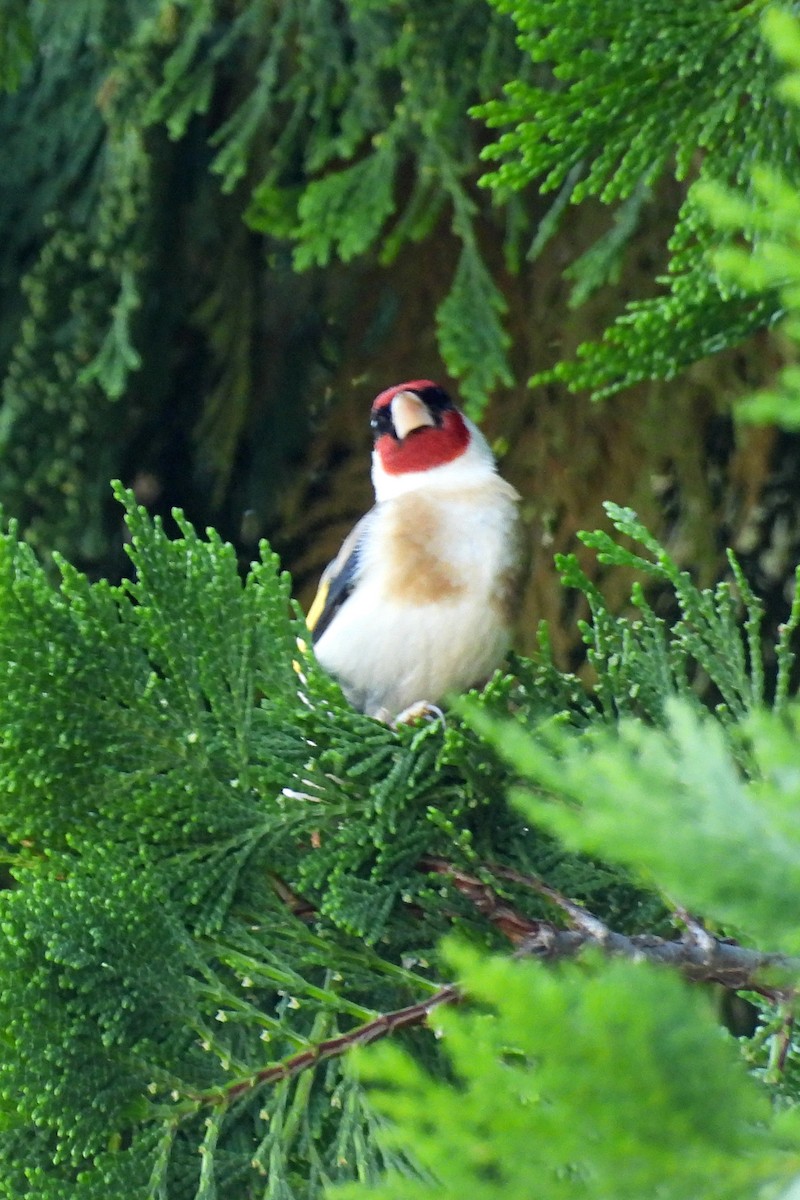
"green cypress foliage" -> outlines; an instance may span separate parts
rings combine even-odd
[[[735,1047],[720,1038],[703,997],[641,965],[620,962],[602,971],[569,965],[554,976],[534,964],[482,958],[463,947],[452,951],[452,968],[465,982],[473,1002],[469,1011],[442,1011],[436,1019],[453,1079],[437,1080],[396,1047],[385,1045],[359,1059],[360,1074],[373,1082],[375,1101],[394,1123],[381,1137],[391,1147],[413,1148],[422,1172],[416,1179],[393,1171],[375,1187],[344,1186],[330,1191],[331,1200],[422,1200],[429,1197],[521,1200],[534,1194],[552,1200],[580,1195],[590,1197],[743,1197],[791,1176],[791,1157],[780,1147],[781,1134],[797,1133],[794,1127],[768,1134],[769,1102],[737,1060]]]
[[[641,1195],[782,1196],[798,1174],[798,1068],[792,1021],[797,962],[764,954],[798,952],[796,898],[800,859],[797,820],[796,596],[771,656],[762,651],[761,608],[731,555],[732,581],[701,590],[626,507],[607,506],[615,532],[582,535],[607,569],[634,572],[629,612],[616,615],[572,555],[558,560],[564,584],[584,596],[591,617],[582,626],[593,682],[559,670],[542,627],[539,655],[511,667],[441,721],[395,731],[354,713],[314,664],[286,577],[266,545],[243,580],[234,550],[212,532],[201,538],[179,512],[174,540],[120,489],[133,576],[123,587],[94,582],[57,555],[55,582],[11,523],[0,538],[0,830],[9,885],[0,896],[0,1197],[63,1200],[315,1200],[320,1197]],[[211,93],[203,60],[213,5],[167,6],[137,30],[166,82],[154,95],[177,137]],[[102,341],[85,315],[97,292],[79,293],[69,311],[81,356],[81,385],[109,397],[137,354],[129,325],[138,311],[116,216],[105,228],[116,252],[97,266],[116,303]],[[760,1028],[739,1044],[718,1025],[708,985],[716,979],[758,1005]],[[131,174],[101,194],[122,213],[135,212],[150,178],[135,138]],[[789,240],[793,195],[772,183],[763,192],[778,214],[758,253]],[[705,193],[711,213],[734,229],[759,223],[728,194]],[[64,282],[79,259],[69,236],[57,230],[48,246]],[[522,959],[573,956],[579,943],[595,948],[576,965],[511,960],[509,939]],[[646,583],[672,594],[674,621],[653,605]],[[114,105],[134,104],[124,56]],[[53,321],[22,330],[20,346],[67,318],[53,307]],[[41,304],[65,305],[42,284]],[[640,960],[672,955],[673,969]],[[360,1047],[393,1034],[377,1054]],[[702,982],[678,981],[675,963]]]
[[[669,906],[691,908],[764,949],[794,949],[795,915],[775,910],[799,869],[791,810],[795,773],[786,770],[798,718],[780,690],[773,718],[764,717],[756,602],[748,596],[748,628],[739,630],[731,593],[698,591],[627,510],[609,510],[622,536],[644,544],[643,556],[599,534],[586,538],[607,561],[670,580],[683,616],[672,629],[635,593],[640,618],[613,618],[571,560],[562,563],[567,584],[583,588],[592,606],[593,690],[557,670],[546,652],[495,680],[462,717],[394,731],[350,711],[304,648],[304,625],[289,603],[289,582],[267,549],[241,581],[234,552],[213,533],[203,540],[177,513],[181,536],[173,541],[123,492],[135,578],[122,588],[90,582],[62,560],[56,587],[11,529],[0,539],[1,829],[14,886],[0,894],[0,1109],[0,1196],[179,1198],[314,1197],[347,1180],[386,1196],[461,1187],[467,1179],[514,1197],[535,1178],[555,1195],[585,1176],[599,1194],[630,1155],[645,1191],[693,1128],[673,1194],[699,1180],[700,1161],[724,1162],[746,1147],[746,1164],[720,1173],[719,1195],[742,1194],[757,1180],[786,1176],[778,1130],[752,1134],[751,1122],[767,1120],[763,1085],[743,1075],[704,998],[643,964],[549,974],[544,967],[483,958],[554,913],[531,879],[583,904],[622,935],[670,933]],[[348,1069],[354,1046],[439,1016],[454,974],[478,1010],[441,1018],[443,1045],[418,1028],[403,1035],[414,1060],[381,1056],[362,1076]],[[478,1098],[510,1069],[514,1082],[482,1116]],[[704,715],[695,689],[705,679],[719,691],[714,715]],[[781,670],[788,674],[798,605],[780,643]],[[474,948],[439,952],[439,939],[454,927]],[[708,1088],[730,1096],[725,1116],[698,1118],[716,1105]],[[394,1081],[387,1098],[364,1085],[387,1070]],[[532,1158],[525,1148],[542,1121],[554,1124]],[[467,1107],[450,1093],[453,1072],[475,1097]],[[524,778],[537,786],[509,805],[508,785]],[[607,1128],[616,1105],[626,1115],[618,1141]],[[584,1101],[593,1069],[603,1074],[595,1101]],[[668,1113],[673,1132],[644,1154]],[[574,1104],[582,1119],[555,1135]],[[675,1060],[682,1083],[668,1086]]]
[[[482,181],[501,197],[535,184],[545,191],[559,189],[556,213],[593,195],[608,205],[622,203],[616,227],[573,269],[578,297],[612,276],[648,192],[668,173],[690,185],[676,218],[660,296],[631,302],[599,343],[583,344],[577,361],[559,364],[549,376],[600,396],[649,377],[669,378],[692,361],[739,342],[749,333],[776,320],[781,304],[773,287],[756,299],[739,285],[722,285],[707,255],[720,238],[697,196],[700,183],[711,180],[749,190],[752,165],[757,160],[789,170],[798,160],[800,129],[795,113],[788,114],[774,92],[780,69],[761,35],[760,19],[771,7],[766,0],[708,2],[648,0],[634,7],[608,0],[587,6],[576,0],[490,0],[499,11],[511,15],[519,30],[519,41],[538,68],[533,80],[507,82],[504,98],[490,101],[475,111],[502,133],[483,155],[498,164]]]
[[[698,196],[718,229],[751,243],[747,249],[733,243],[722,246],[714,254],[714,262],[720,278],[732,286],[744,289],[757,298],[773,292],[780,297],[783,319],[780,330],[794,344],[800,337],[797,313],[798,285],[800,281],[800,260],[797,235],[800,206],[796,183],[783,164],[781,170],[769,165],[767,159],[760,156],[760,162],[753,167],[750,194],[710,183],[698,188]],[[740,419],[764,423],[776,423],[795,431],[800,425],[798,406],[798,370],[791,360],[797,356],[793,346],[789,354],[790,364],[782,371],[777,388],[746,400],[736,408]],[[765,35],[776,57],[791,68],[777,88],[793,119],[800,104],[800,41],[796,21],[787,13],[773,8],[766,13],[763,24]]]
[[[457,251],[434,320],[441,354],[475,416],[493,389],[513,379],[506,301],[482,231],[492,225],[510,271],[539,252],[572,204],[592,196],[613,207],[609,229],[570,267],[573,305],[619,275],[624,254],[662,180],[675,175],[686,194],[677,217],[660,295],[632,302],[601,341],[553,370],[557,378],[601,394],[647,377],[664,377],[776,320],[781,302],[774,282],[758,293],[714,268],[707,254],[720,241],[697,187],[708,181],[750,189],[750,168],[757,159],[791,174],[798,155],[797,121],[773,95],[779,69],[759,32],[768,0],[625,4],[599,0],[586,8],[579,0],[419,0],[401,5],[352,0],[147,3],[136,0],[77,0],[69,5],[6,3],[0,20],[0,84],[15,91],[0,100],[0,237],[2,417],[0,501],[20,519],[27,540],[90,565],[103,557],[107,535],[106,483],[124,470],[126,450],[164,407],[192,409],[185,423],[198,442],[199,475],[224,492],[260,380],[265,312],[297,297],[299,271],[327,280],[338,263],[390,263],[407,246],[451,236]],[[539,191],[555,193],[551,211],[534,230],[532,197]],[[301,438],[304,409],[288,402],[279,422]],[[341,318],[330,298],[321,299],[322,323]],[[483,146],[485,193],[476,190]]]
[[[3,410],[0,443],[4,464],[0,500],[21,519],[26,537],[41,547],[70,547],[70,557],[91,563],[102,555],[107,480],[122,469],[127,444],[155,411],[193,402],[200,456],[218,484],[227,480],[250,409],[267,305],[289,303],[298,288],[295,273],[361,257],[387,262],[449,220],[461,259],[436,318],[442,352],[477,412],[493,385],[510,379],[502,296],[482,256],[474,189],[481,129],[467,116],[470,105],[492,95],[521,62],[511,23],[480,0],[422,0],[402,5],[330,0],[167,2],[132,0],[78,0],[73,5],[5,5],[0,20],[0,85],[17,91],[0,102],[0,165],[5,183],[0,201],[0,278],[5,283],[0,341]]]

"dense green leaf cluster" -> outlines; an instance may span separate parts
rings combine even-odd
[[[411,1154],[421,1174],[413,1177],[399,1164],[371,1187],[335,1187],[330,1196],[382,1200],[430,1196],[459,1197],[597,1196],[746,1197],[783,1192],[800,1171],[796,1054],[791,1022],[798,961],[772,972],[772,981],[787,999],[739,1058],[732,1040],[721,1037],[708,998],[646,963],[589,961],[555,971],[450,945],[449,955],[469,1001],[465,1011],[443,1011],[435,1017],[449,1072],[427,1070],[400,1048],[386,1045],[357,1058],[358,1077],[371,1083],[371,1100],[391,1121],[378,1137],[384,1146]],[[746,593],[749,631],[738,634],[728,591],[698,592],[628,510],[609,509],[619,531],[643,542],[653,558],[640,558],[602,533],[585,537],[609,563],[671,578],[683,616],[670,631],[654,618],[637,588],[642,620],[611,619],[597,590],[568,561],[565,581],[583,588],[591,603],[599,708],[594,720],[575,719],[574,706],[531,729],[526,720],[496,720],[472,701],[465,709],[468,719],[518,774],[514,802],[540,832],[546,829],[571,849],[622,865],[667,897],[688,923],[701,913],[708,925],[766,950],[797,952],[800,873],[797,742],[800,713],[779,688],[773,712],[763,709],[757,603]],[[705,714],[693,686],[706,673],[728,700]],[[778,648],[781,675],[789,670],[797,604]],[[758,1075],[780,1088],[785,1102],[770,1112]]]
[[[778,69],[759,32],[766,1],[626,5],[606,0],[585,7],[573,0],[417,0],[413,3],[187,0],[79,0],[69,5],[7,4],[1,19],[0,81],[17,90],[0,101],[0,202],[1,501],[20,519],[25,536],[46,551],[56,545],[90,568],[108,552],[107,478],[154,466],[138,459],[145,444],[162,477],[176,468],[158,461],[158,447],[191,444],[193,511],[213,513],[246,442],[259,444],[234,509],[239,514],[302,443],[321,363],[341,353],[340,264],[392,264],[404,248],[446,240],[449,277],[433,288],[441,298],[430,315],[442,357],[475,415],[496,386],[512,382],[508,300],[496,277],[501,246],[509,269],[517,269],[527,240],[535,257],[575,202],[592,195],[617,206],[612,226],[570,267],[573,306],[613,279],[659,181],[672,173],[692,184],[676,223],[663,295],[633,303],[598,345],[588,345],[554,376],[600,393],[646,377],[664,377],[774,321],[781,308],[774,283],[757,297],[738,280],[721,283],[706,254],[716,237],[693,180],[747,185],[754,161],[789,166],[798,156],[797,120],[772,93]],[[269,394],[277,348],[266,346],[271,320],[281,349],[291,360],[289,387]],[[532,193],[557,188],[552,211],[531,230]],[[485,177],[492,194],[477,192],[481,148],[497,165]],[[503,132],[486,148],[486,122]],[[258,497],[259,517],[275,501]]]
[[[747,334],[774,321],[781,307],[774,288],[756,302],[742,287],[720,284],[707,256],[720,237],[696,198],[696,181],[714,180],[748,189],[755,161],[788,168],[799,158],[800,126],[794,113],[787,114],[775,91],[780,69],[761,34],[760,17],[770,8],[766,0],[696,3],[647,0],[635,8],[609,0],[586,7],[577,0],[491,0],[498,10],[511,15],[518,27],[520,44],[540,67],[535,82],[509,81],[503,99],[492,100],[475,111],[493,127],[504,130],[483,157],[501,163],[482,180],[500,196],[530,186],[560,191],[556,210],[594,195],[607,204],[623,201],[634,209],[622,220],[623,230],[637,220],[643,198],[668,172],[691,183],[669,242],[670,258],[661,296],[632,302],[599,342],[582,345],[576,362],[564,362],[539,379],[556,378],[600,396],[647,378],[668,378],[691,362],[741,341]],[[574,269],[580,296],[604,277],[598,269],[598,246]],[[608,279],[628,241],[616,227],[599,259]]]
[[[137,6],[115,6],[113,12],[86,0],[68,8],[32,4],[28,14],[38,53],[19,90],[0,105],[0,164],[6,183],[0,203],[0,277],[4,283],[0,351],[3,371],[0,449],[5,464],[1,498],[21,518],[31,541],[71,545],[75,556],[90,561],[99,557],[104,536],[102,514],[109,476],[115,472],[115,436],[124,425],[116,406],[141,358],[134,333],[135,317],[141,305],[152,219],[151,162],[144,148],[143,131],[128,123],[105,125],[103,84],[119,47],[130,34]]]
[[[698,187],[698,197],[719,229],[747,239],[751,246],[726,245],[715,252],[714,261],[721,279],[758,297],[777,292],[782,302],[782,333],[794,343],[800,338],[798,315],[798,286],[800,282],[800,257],[797,232],[800,215],[800,197],[792,174],[762,164],[753,168],[750,193],[737,191],[712,183]],[[748,399],[738,407],[738,415],[745,420],[778,424],[793,431],[800,427],[799,395],[800,375],[792,360],[781,374],[777,388]],[[793,69],[781,81],[778,92],[794,113],[800,106],[800,39],[796,22],[785,11],[772,10],[765,16],[764,29],[775,55]],[[796,351],[792,350],[788,357],[794,359]]]
[[[464,381],[464,397],[479,408],[494,385],[510,379],[506,335],[499,324],[505,303],[483,259],[477,231],[478,209],[469,186],[477,171],[479,130],[466,114],[471,104],[492,94],[520,62],[511,24],[479,0],[407,4],[290,0],[248,3],[85,0],[57,8],[38,2],[5,7],[0,23],[0,81],[17,91],[0,102],[0,231],[2,417],[0,447],[4,462],[0,499],[22,521],[26,537],[44,548],[59,546],[89,564],[104,551],[107,478],[122,472],[131,446],[165,410],[176,410],[199,445],[198,484],[225,486],[264,379],[264,329],[273,308],[297,309],[297,273],[366,255],[386,263],[448,221],[461,248],[459,264],[436,319],[445,360]],[[307,311],[299,319],[305,365],[294,367],[293,386],[302,387],[313,363]],[[289,413],[291,396],[272,418],[278,427],[300,423],[311,400],[304,395],[298,418]],[[326,310],[321,325],[339,318]],[[321,306],[325,285],[315,285]]]
[[[411,1146],[426,1173],[418,1180],[393,1170],[376,1187],[347,1186],[331,1190],[331,1199],[422,1200],[429,1197],[519,1200],[534,1195],[550,1198],[618,1196],[638,1200],[643,1196],[728,1198],[755,1195],[759,1186],[789,1179],[797,1163],[782,1148],[780,1139],[797,1133],[795,1120],[770,1138],[768,1104],[713,1025],[706,1002],[673,978],[663,978],[642,966],[622,962],[602,971],[565,967],[557,977],[532,964],[480,957],[462,947],[452,951],[453,966],[474,1000],[468,1012],[442,1012],[436,1019],[454,1081],[432,1077],[394,1046],[382,1046],[359,1060],[359,1073],[374,1084],[373,1099],[394,1123],[380,1135],[389,1145]]]
[[[267,549],[242,582],[233,550],[213,534],[202,540],[178,513],[181,536],[173,541],[124,493],[134,577],[126,586],[92,583],[62,560],[57,587],[11,530],[0,539],[0,828],[14,885],[0,895],[0,1016],[5,1033],[0,1066],[0,1196],[223,1199],[313,1197],[338,1180],[377,1184],[386,1169],[407,1179],[448,1176],[420,1142],[379,1136],[386,1119],[346,1064],[337,1040],[403,1007],[427,1002],[451,969],[436,946],[453,927],[479,947],[502,947],[501,931],[451,876],[429,872],[432,860],[489,883],[504,903],[535,917],[549,912],[523,881],[538,876],[627,932],[669,929],[660,888],[779,945],[786,920],[768,936],[771,909],[737,899],[735,867],[689,889],[724,838],[725,853],[753,831],[750,872],[791,827],[781,805],[796,776],[782,768],[773,730],[758,734],[762,667],[752,597],[749,635],[738,632],[731,595],[698,591],[625,509],[611,512],[621,532],[645,542],[648,558],[598,536],[590,539],[608,560],[665,576],[677,590],[683,617],[671,631],[637,600],[643,620],[613,619],[572,562],[564,563],[567,582],[585,589],[592,604],[597,686],[590,690],[551,663],[543,631],[540,658],[494,680],[467,716],[395,731],[351,711],[305,649],[304,626],[290,606],[288,581]],[[639,1055],[637,1038],[653,1041],[653,1073],[677,1051],[664,1032],[689,1002],[675,984],[600,974],[581,1000],[578,974],[561,983],[498,965],[508,976],[507,1003],[540,1011],[575,1005],[575,1037],[587,1054]],[[686,1009],[686,1054],[693,1058],[680,1104],[708,1095],[701,1073],[734,1070],[700,1001]],[[516,1008],[497,1025],[466,1017],[475,1071],[492,1070],[496,1045],[506,1046],[525,1089],[540,1086],[529,1074],[526,1023],[516,1043],[503,1022],[520,1023]],[[579,835],[539,800],[510,807],[507,786],[525,776],[547,791],[595,804]],[[664,988],[637,1026],[592,1024],[590,1013]],[[705,670],[720,690],[722,723],[700,724],[692,691]],[[551,1047],[553,1100],[575,1068],[546,1017],[538,1033]],[[577,1148],[554,1142],[548,1154],[507,1171],[547,1171],[576,1157]],[[722,1139],[704,1125],[694,1139],[722,1155],[743,1136],[737,1116]],[[495,1005],[493,976],[459,958],[471,991]],[[438,1077],[443,1067],[440,1049],[421,1031],[408,1044]],[[617,837],[601,803],[631,805],[627,840]],[[765,879],[785,883],[797,869],[790,840]],[[622,1150],[613,1142],[586,1168],[607,1177]],[[736,1078],[743,1114],[759,1106],[758,1085]],[[487,1181],[506,1151],[487,1125]],[[609,1099],[636,1106],[638,1091],[620,1074]],[[751,808],[773,788],[772,829]],[[647,857],[647,831],[661,828],[660,857]],[[784,673],[798,607],[782,639]],[[697,805],[709,829],[700,838],[690,820]],[[479,1051],[471,1022],[491,1033]],[[621,861],[634,875],[603,865],[602,858]],[[676,1116],[676,1136],[695,1115]],[[679,850],[682,873],[668,873]]]
[[[469,1010],[437,1017],[453,1079],[428,1073],[393,1046],[359,1059],[359,1075],[374,1083],[373,1101],[394,1123],[380,1135],[387,1145],[411,1151],[428,1173],[420,1184],[394,1169],[374,1187],[333,1189],[333,1196],[389,1198],[469,1195],[506,1198],[575,1195],[747,1197],[783,1193],[800,1168],[795,1039],[791,1038],[791,1005],[763,1030],[746,1056],[793,1101],[769,1114],[759,1086],[720,1037],[705,998],[644,963],[591,964],[550,973],[540,966],[485,959],[460,947],[452,956],[471,1001]],[[665,730],[626,718],[617,729],[602,726],[579,738],[558,723],[540,729],[537,737],[473,711],[477,723],[529,784],[515,798],[537,827],[554,832],[570,846],[623,864],[670,895],[673,902],[765,947],[796,951],[800,862],[798,827],[797,706],[784,716],[754,712],[738,729],[751,754],[749,781],[715,720],[699,718],[692,705],[672,700]],[[788,988],[798,973],[776,970],[774,978]]]
[[[203,542],[186,523],[174,542],[126,497],[134,580],[123,588],[93,583],[60,559],[61,583],[55,588],[13,530],[0,539],[1,832],[16,886],[1,895],[0,1002],[4,1030],[0,1195],[94,1195],[102,1178],[108,1196],[248,1196],[263,1173],[266,1196],[311,1195],[328,1179],[375,1173],[383,1157],[368,1135],[373,1120],[359,1087],[335,1063],[265,1092],[252,1082],[237,1101],[225,1091],[269,1064],[435,990],[435,940],[456,920],[483,940],[489,935],[463,897],[419,868],[423,853],[465,863],[500,856],[523,871],[547,867],[560,884],[579,894],[635,909],[638,894],[608,872],[563,855],[549,839],[531,844],[504,800],[500,763],[459,723],[396,733],[347,710],[335,685],[320,676],[302,646],[303,623],[291,614],[287,579],[267,552],[241,584],[234,551],[213,535]],[[484,703],[499,711],[522,683],[499,681]]]

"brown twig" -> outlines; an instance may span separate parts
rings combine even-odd
[[[550,921],[530,917],[513,909],[489,884],[441,858],[427,857],[418,863],[421,870],[445,876],[476,908],[517,947],[517,957],[533,956],[550,961],[574,958],[589,946],[609,954],[671,967],[693,982],[715,983],[734,991],[751,990],[787,1006],[779,1055],[781,1070],[789,1048],[793,1028],[791,1010],[795,992],[791,986],[771,982],[770,977],[800,972],[800,959],[748,949],[728,940],[716,938],[685,912],[679,914],[687,929],[680,938],[672,940],[648,934],[627,935],[616,932],[589,911],[539,879],[499,865],[487,868],[494,877],[534,890],[560,909],[568,918],[572,928],[564,929]],[[217,1090],[191,1095],[192,1110],[204,1105],[228,1105],[259,1087],[286,1081],[317,1065],[406,1028],[424,1024],[437,1007],[460,1002],[464,997],[457,984],[446,984],[421,1002],[379,1015],[352,1030],[320,1042]],[[279,892],[290,907],[305,910],[305,905],[285,884]]]
[[[461,894],[466,896],[480,913],[515,945],[540,934],[542,922],[518,912],[500,898],[490,885],[456,867],[446,860],[429,856],[422,859],[419,864],[421,870],[446,876]]]
[[[546,898],[568,916],[572,929],[562,929],[553,922],[528,917],[517,912],[498,897],[490,885],[441,859],[429,857],[420,861],[420,869],[447,876],[461,893],[469,898],[484,915],[518,946],[518,954],[535,956],[550,960],[573,958],[587,947],[595,947],[609,954],[671,967],[678,970],[691,982],[717,983],[733,991],[752,990],[775,1000],[790,998],[793,988],[772,982],[768,977],[800,972],[800,959],[747,949],[727,939],[717,938],[689,918],[685,935],[677,939],[668,939],[649,934],[627,935],[612,930],[592,913],[539,879],[499,865],[487,868],[495,877],[527,887]]]
[[[518,884],[536,892],[564,912],[568,917],[575,928],[582,930],[597,943],[602,944],[611,933],[610,929],[601,919],[542,880],[535,876],[528,875],[498,864],[488,866],[489,871],[497,878]]]
[[[299,895],[279,876],[273,873],[269,873],[267,879],[278,897],[294,916],[307,923],[317,915],[317,909],[306,898]]]
[[[441,988],[424,1000],[401,1009],[382,1014],[344,1034],[324,1040],[280,1062],[261,1068],[245,1078],[235,1081],[226,1087],[210,1092],[195,1095],[191,1098],[199,1104],[228,1104],[260,1086],[278,1083],[289,1079],[322,1062],[342,1055],[357,1046],[363,1046],[408,1027],[423,1024],[434,1010],[442,1005],[458,1003],[463,997],[456,985],[450,984]]]

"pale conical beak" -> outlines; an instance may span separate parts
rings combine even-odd
[[[414,392],[404,391],[395,395],[391,402],[391,409],[393,425],[398,438],[402,440],[410,433],[425,426],[435,426],[435,420],[424,403]]]

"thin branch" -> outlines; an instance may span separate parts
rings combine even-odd
[[[498,878],[524,886],[546,898],[567,915],[573,928],[563,929],[551,921],[532,918],[510,907],[485,881],[471,875],[443,859],[426,856],[419,864],[421,870],[446,876],[461,894],[465,895],[486,918],[517,946],[516,957],[535,957],[548,961],[576,958],[586,947],[598,948],[606,954],[672,967],[692,982],[716,983],[734,991],[755,991],[787,1006],[779,1055],[781,1064],[787,1053],[792,1029],[791,1011],[795,993],[791,986],[773,982],[776,976],[800,973],[800,958],[746,949],[728,940],[716,938],[687,913],[680,914],[687,928],[681,938],[671,940],[648,934],[626,935],[610,929],[599,918],[536,877],[522,874],[510,868],[495,866],[488,869]],[[192,1095],[193,1107],[230,1104],[258,1088],[288,1080],[317,1065],[407,1028],[424,1024],[437,1007],[461,1002],[465,997],[457,984],[451,982],[416,1004],[382,1014],[343,1034],[331,1037],[216,1090]],[[289,903],[298,899],[287,889]]]
[[[512,868],[491,864],[487,869],[496,877],[523,886],[535,891],[564,912],[569,918],[574,927],[583,931],[596,942],[603,944],[611,932],[605,923],[578,903],[570,899],[554,888],[537,877],[521,873]]]
[[[496,877],[527,887],[545,897],[568,916],[572,929],[563,929],[550,921],[531,918],[517,912],[496,895],[490,885],[441,859],[429,857],[420,861],[420,869],[447,876],[458,890],[472,901],[480,911],[516,945],[520,956],[535,956],[550,961],[576,957],[585,947],[595,947],[607,954],[673,967],[691,982],[717,983],[733,991],[755,991],[774,1000],[786,999],[794,993],[791,986],[774,982],[776,976],[800,973],[800,958],[747,949],[729,940],[717,938],[686,916],[687,930],[683,937],[672,940],[649,934],[626,935],[612,930],[596,916],[539,879],[505,867],[488,867]]]
[[[357,1046],[363,1046],[408,1027],[423,1024],[434,1010],[442,1005],[458,1003],[463,997],[457,985],[450,984],[443,987],[424,1000],[401,1009],[382,1014],[344,1034],[324,1040],[282,1061],[263,1068],[218,1090],[196,1094],[191,1098],[199,1104],[218,1105],[230,1103],[260,1086],[274,1084],[290,1079],[324,1061],[341,1056]]]
[[[671,940],[647,934],[625,935],[608,929],[600,939],[583,930],[560,930],[553,927],[547,938],[524,942],[518,953],[536,955],[550,960],[574,957],[587,947],[594,945],[608,954],[675,968],[690,982],[719,984],[732,991],[753,991],[775,1000],[793,995],[792,986],[772,983],[770,977],[800,972],[800,960],[784,955],[750,950],[728,941],[711,937],[711,946],[699,945],[689,937]]]
[[[550,924],[520,913],[501,899],[490,885],[455,866],[446,860],[427,855],[418,865],[421,870],[446,876],[460,893],[468,898],[479,912],[514,944],[519,945],[540,933],[542,925]]]
[[[269,873],[267,877],[270,884],[278,897],[295,917],[307,923],[317,915],[316,907],[303,897],[294,892],[292,888],[279,876],[274,873]]]
[[[700,946],[713,949],[715,939],[702,922],[682,906],[676,906],[673,913],[675,918],[683,923],[685,927],[684,940],[690,940]]]
[[[769,1081],[774,1083],[778,1082],[784,1073],[788,1056],[790,1051],[795,1024],[793,1005],[789,1002],[785,1001],[781,1004],[779,1013],[780,1023],[771,1040],[769,1059],[766,1076]]]

